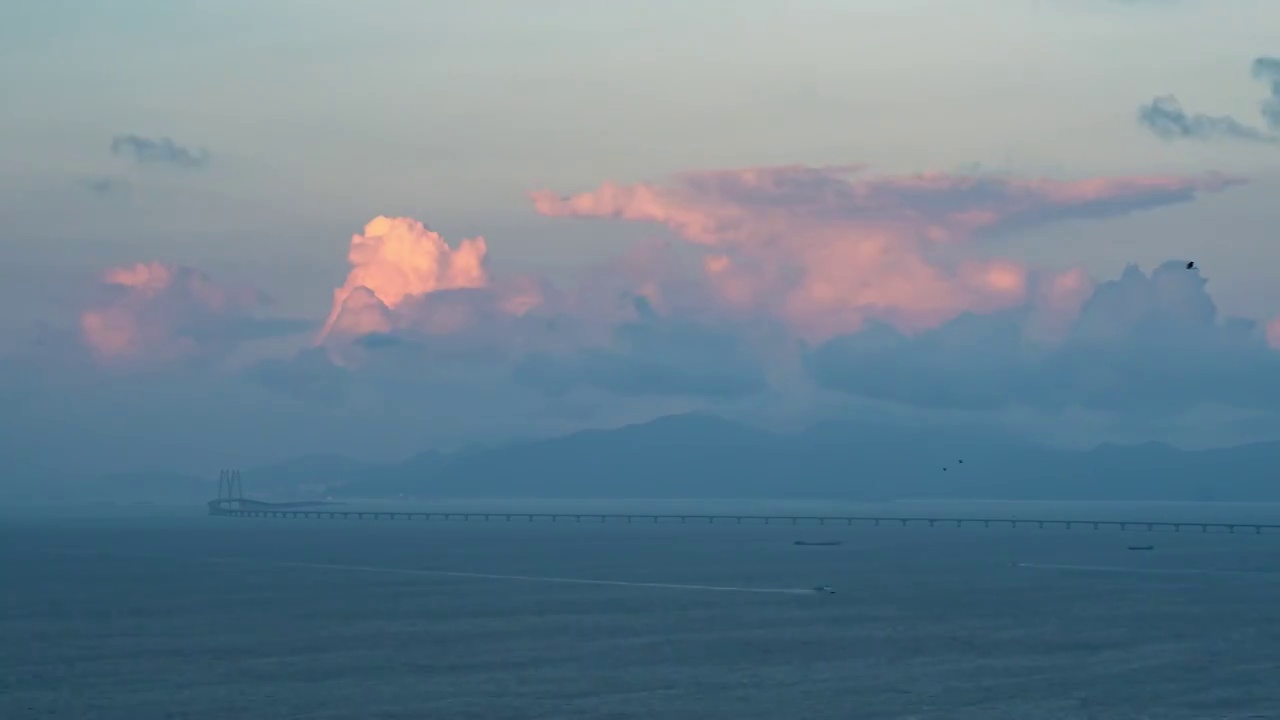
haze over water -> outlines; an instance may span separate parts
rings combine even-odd
[[[3,518],[0,566],[4,566],[0,717],[35,718],[575,718],[1276,718],[1280,695],[1274,676],[1280,661],[1280,535],[836,527],[272,521],[205,517],[193,511],[131,508]],[[830,583],[839,594],[755,592],[751,589],[806,589]],[[845,541],[836,547],[794,547],[796,539]],[[1149,541],[1157,550],[1131,553],[1126,546]],[[492,577],[420,574],[413,571],[476,573]],[[624,584],[579,584],[561,579],[609,580]]]

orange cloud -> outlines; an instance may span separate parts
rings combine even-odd
[[[1104,217],[1187,200],[1199,192],[1217,191],[1242,180],[1214,175],[1198,178],[1142,177],[1093,179],[1073,182],[1041,179],[1019,180],[928,173],[901,177],[851,178],[851,169],[786,166],[683,174],[667,184],[603,185],[593,191],[562,198],[545,190],[530,194],[536,210],[546,216],[611,218],[664,224],[688,242],[718,248],[704,263],[705,274],[730,307],[762,309],[779,315],[813,341],[858,330],[867,319],[881,319],[909,332],[935,327],[965,311],[988,312],[1026,302],[1028,269],[1010,259],[949,258],[941,251],[985,233],[1011,230],[1068,218]]]
[[[440,235],[412,218],[377,216],[365,226],[363,234],[353,235],[348,256],[352,268],[343,285],[335,290],[332,309],[316,342],[323,342],[333,331],[345,335],[359,335],[375,332],[386,332],[391,325],[390,312],[412,298],[441,290],[484,287],[490,283],[486,268],[487,244],[483,237],[462,240],[456,248],[450,248]],[[363,287],[364,293],[354,294]]]

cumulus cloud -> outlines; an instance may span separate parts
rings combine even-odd
[[[343,285],[334,291],[333,306],[318,340],[322,341],[332,334],[350,338],[372,333],[385,333],[400,323],[412,321],[411,313],[397,312],[404,304],[440,290],[484,287],[490,283],[486,267],[487,243],[480,237],[464,240],[452,249],[439,234],[428,229],[420,222],[409,218],[393,218],[378,216],[368,223],[361,234],[353,235],[347,258],[352,267]]]
[[[1198,270],[1186,270],[1182,261],[1169,261],[1147,274],[1130,265],[1119,278],[1097,285],[1061,344],[1039,344],[1025,334],[1025,308],[984,315],[966,314],[927,332],[910,336],[883,325],[830,340],[810,354],[806,361],[816,380],[825,387],[847,393],[924,407],[990,410],[1016,405],[1059,411],[1070,408],[1130,413],[1174,412],[1209,404],[1255,409],[1280,410],[1280,392],[1273,380],[1280,368],[1280,357],[1267,346],[1266,330],[1246,318],[1220,318]]]
[[[1242,122],[1228,115],[1211,115],[1187,112],[1175,95],[1162,95],[1139,107],[1138,121],[1159,137],[1166,140],[1189,139],[1205,141],[1222,138],[1270,144],[1280,143],[1280,136]],[[1265,123],[1273,131],[1280,130],[1280,59],[1260,56],[1252,64],[1252,77],[1268,84],[1269,96],[1259,107]]]
[[[202,168],[209,163],[210,155],[206,149],[194,150],[179,144],[167,137],[155,139],[132,134],[114,136],[110,146],[112,156],[127,157],[140,164],[146,165],[157,164],[165,164],[189,170]]]
[[[683,174],[667,184],[606,185],[566,198],[542,190],[531,196],[538,212],[550,216],[611,218],[664,224],[687,241],[713,249],[704,259],[705,275],[727,305],[745,313],[769,313],[782,318],[807,338],[817,341],[861,328],[867,321],[878,320],[909,332],[935,327],[966,311],[984,313],[1020,305],[1028,298],[1029,269],[1008,259],[983,257],[974,240],[1065,219],[1109,217],[1192,199],[1197,193],[1218,191],[1240,180],[1221,176],[1108,178],[1072,182],[1040,179],[1022,180],[933,173],[898,177],[856,177],[857,169],[792,166]]]
[[[253,289],[221,286],[199,270],[151,262],[110,269],[103,273],[97,299],[80,315],[79,326],[82,340],[95,357],[107,364],[155,364],[181,359],[224,355],[242,341],[282,334],[296,333],[305,326],[295,321],[259,318],[256,313],[267,305],[265,296]]]

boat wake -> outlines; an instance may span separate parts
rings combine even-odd
[[[436,577],[451,577],[479,579],[647,588],[769,594],[808,595],[814,594],[814,589],[753,587],[632,581],[571,577],[473,572],[435,569],[398,568],[394,567],[287,561],[270,561],[247,558],[221,557],[196,558],[198,562],[261,565],[275,567]],[[100,557],[109,556],[142,557],[171,560],[177,562],[191,562],[192,559],[160,554],[144,553],[100,553],[91,551],[77,552],[66,551],[61,554],[80,554]]]

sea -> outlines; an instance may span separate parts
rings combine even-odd
[[[0,719],[317,719],[723,718],[818,719],[1280,719],[1280,534],[1091,530],[759,524],[399,521],[210,517],[204,507],[123,506],[0,508]],[[688,512],[1280,522],[1280,506],[973,502],[854,503],[703,501],[453,501],[395,503],[399,510],[548,512]]]

